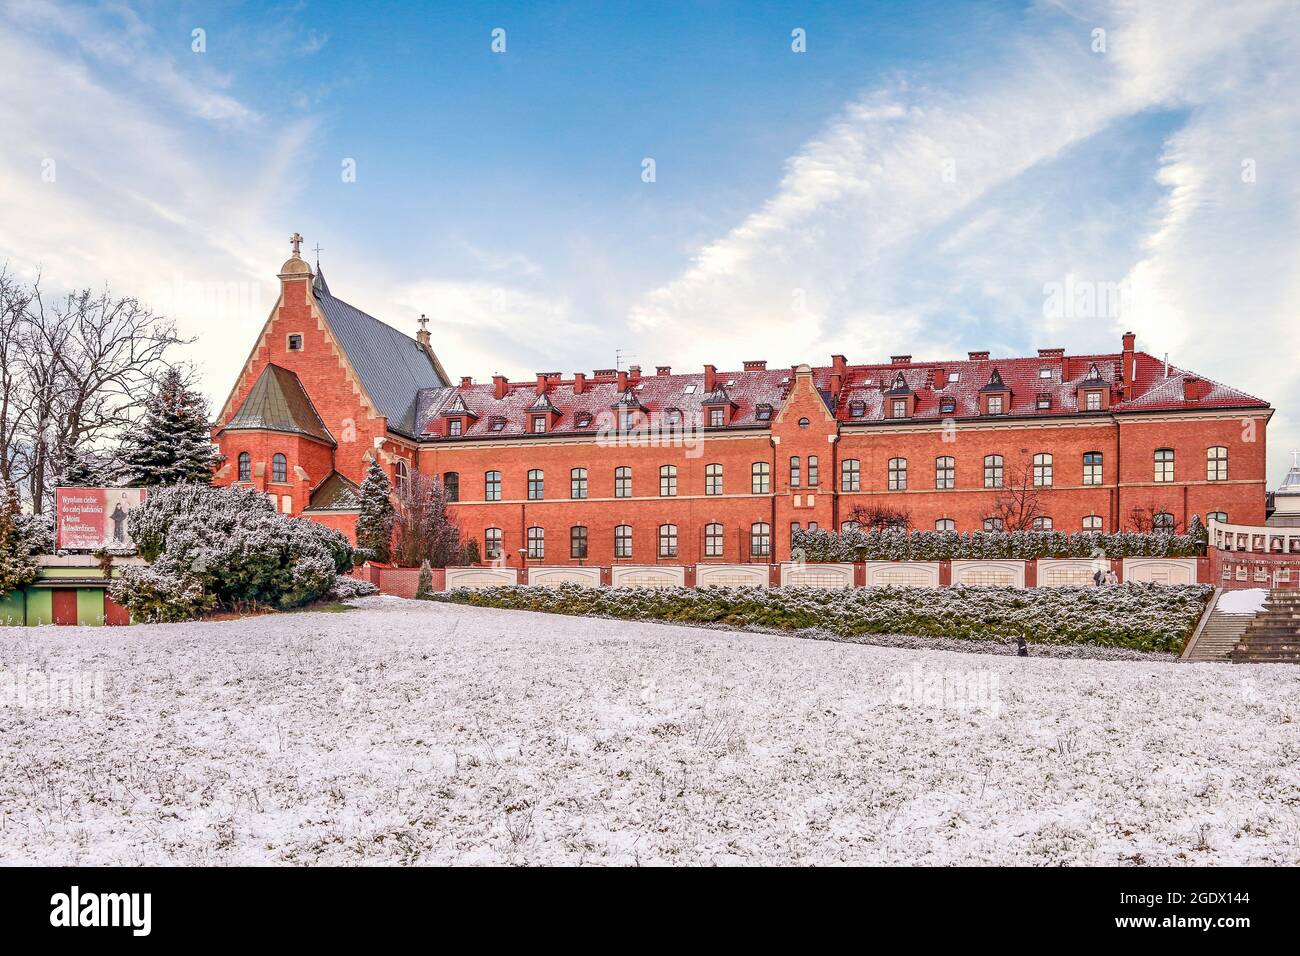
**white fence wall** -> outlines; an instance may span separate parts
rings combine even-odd
[[[1124,582],[1134,582],[1178,585],[1183,584],[1194,584],[1197,580],[1197,563],[1195,558],[1139,558],[1123,558]]]
[[[532,567],[528,569],[528,585],[551,586],[568,583],[592,587],[600,587],[600,568],[569,566],[546,567]]]
[[[952,565],[952,583],[956,585],[979,586],[1008,586],[1021,588],[1025,587],[1025,565],[1023,561],[1001,560],[953,560]]]
[[[865,564],[866,586],[901,586],[940,587],[939,562],[904,562],[872,561]]]
[[[767,565],[740,564],[697,564],[696,569],[696,585],[700,587],[713,586],[743,586],[768,587],[771,582]]]
[[[782,563],[780,581],[783,586],[814,587],[836,589],[853,587],[854,583],[853,565],[848,563],[804,564]]]
[[[1038,559],[1037,583],[1039,587],[1052,586],[1095,586],[1093,559],[1080,558],[1078,559]],[[1110,568],[1109,561],[1105,567]]]
[[[448,567],[445,572],[447,589],[460,588],[478,589],[488,587],[517,584],[517,572],[511,568],[477,567]]]
[[[661,566],[652,565],[650,566],[616,566],[612,568],[611,579],[613,587],[640,587],[661,588],[685,586],[685,567],[665,565]]]

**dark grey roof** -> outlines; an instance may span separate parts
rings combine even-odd
[[[379,413],[387,418],[389,429],[411,437],[417,437],[416,412],[417,396],[421,389],[445,386],[449,383],[429,355],[417,341],[330,294],[322,277],[312,286],[330,328]]]
[[[275,364],[268,364],[253,386],[240,408],[222,430],[268,430],[306,435],[331,445],[335,442],[312,404],[296,374]]]
[[[357,485],[337,472],[332,472],[311,493],[308,507],[304,511],[355,511],[359,509],[360,491]]]

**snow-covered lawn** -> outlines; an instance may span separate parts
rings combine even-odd
[[[273,615],[234,622],[107,629],[0,629],[0,861],[9,863],[908,863],[1153,864],[1300,863],[1300,667],[1029,659],[888,648],[374,598],[351,612]],[[102,710],[41,708],[41,681],[83,673],[104,675]]]

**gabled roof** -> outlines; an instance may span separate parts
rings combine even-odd
[[[445,417],[455,417],[459,416],[472,417],[478,417],[466,405],[462,396],[457,395],[441,414]]]
[[[422,389],[449,386],[449,380],[436,362],[416,340],[330,294],[323,277],[318,275],[313,290],[331,330],[378,412],[387,418],[389,429],[414,438],[425,422],[415,423],[415,406],[418,392]]]
[[[334,470],[310,494],[309,503],[305,511],[355,511],[359,509],[360,497],[360,489],[356,484]]]
[[[982,392],[999,392],[1010,391],[1002,378],[998,369],[994,368],[991,373],[988,382],[979,390]]]
[[[290,370],[268,363],[239,409],[222,430],[265,430],[300,434],[334,446],[335,442],[311,402],[298,377]]]

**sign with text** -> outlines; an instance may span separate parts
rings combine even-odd
[[[146,489],[130,488],[69,488],[55,489],[57,540],[56,547],[60,550],[134,550],[134,544],[127,529],[126,518],[128,513],[141,505],[147,494]]]

